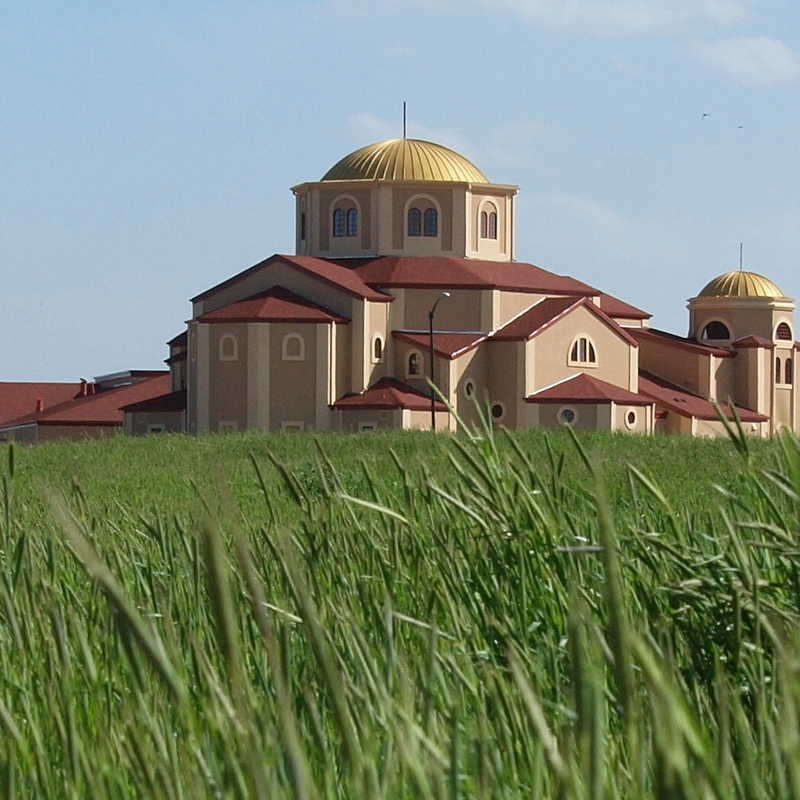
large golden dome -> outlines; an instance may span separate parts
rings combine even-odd
[[[488,179],[481,170],[460,154],[444,146],[423,140],[402,138],[387,140],[362,147],[346,156],[337,163],[322,177],[322,181],[345,180],[366,180],[489,183]]]
[[[757,273],[749,271],[738,270],[726,273],[717,277],[708,283],[699,293],[699,297],[737,297],[780,298],[785,296],[782,290],[771,280]]]

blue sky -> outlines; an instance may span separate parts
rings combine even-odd
[[[774,279],[791,296],[800,297],[800,8],[789,0],[305,0],[290,3],[193,0],[193,2],[32,2],[0,6],[0,88],[4,106],[0,131],[0,253],[3,275],[1,380],[66,380],[126,368],[156,368],[166,355],[164,342],[181,330],[190,310],[187,298],[272,253],[292,251],[291,184],[318,178],[340,157],[364,143],[400,134],[401,103],[409,103],[409,135],[432,139],[466,153],[496,182],[519,184],[517,257],[603,288],[654,313],[653,325],[685,333],[685,301],[717,274],[738,265],[738,241],[744,241],[745,265]]]

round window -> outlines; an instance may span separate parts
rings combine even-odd
[[[464,393],[466,397],[472,397],[475,390],[475,386],[473,381],[469,380],[464,384]]]
[[[505,410],[502,404],[498,403],[494,403],[491,408],[491,413],[492,417],[496,420],[500,420],[504,415]]]
[[[633,410],[629,410],[625,416],[625,421],[626,425],[629,429],[633,428],[636,424],[637,420],[637,413]]]
[[[577,419],[577,413],[574,409],[570,408],[564,408],[559,411],[558,418],[559,422],[563,425],[572,425]]]

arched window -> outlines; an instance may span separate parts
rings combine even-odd
[[[585,336],[581,336],[574,341],[570,350],[569,365],[596,365],[597,361],[595,347],[589,338]]]
[[[784,382],[788,385],[793,385],[793,361],[791,358],[787,358],[784,369],[785,369],[785,378]]]
[[[703,330],[702,338],[706,340],[727,340],[731,338],[729,329],[725,324],[719,321],[712,321],[707,324]]]
[[[333,237],[341,237],[345,236],[345,215],[343,210],[338,208],[333,211]]]
[[[408,212],[408,236],[421,236],[422,232],[422,214],[419,208],[413,207]]]
[[[424,213],[424,236],[429,237],[436,237],[438,234],[438,211],[434,208],[427,208]]]
[[[382,361],[383,357],[383,342],[381,336],[375,336],[373,343],[373,362],[377,363]]]
[[[480,238],[488,238],[488,216],[487,212],[483,211],[480,214]]]
[[[497,239],[497,213],[493,211],[489,214],[488,227],[488,234],[487,238],[492,239]]]
[[[407,364],[407,376],[421,376],[423,368],[422,356],[419,352],[414,351],[409,354]]]
[[[219,361],[234,361],[238,360],[238,339],[232,334],[228,333],[222,335],[219,341]]]
[[[356,208],[349,208],[346,213],[346,235],[349,237],[353,237],[357,235],[358,231],[358,212]]]
[[[781,381],[782,363],[780,357],[775,357],[775,383],[780,385]]]
[[[286,361],[303,361],[305,358],[305,341],[299,334],[291,333],[285,336],[282,342],[282,359]]]
[[[783,341],[793,341],[793,336],[791,328],[786,322],[781,322],[778,326],[776,330],[776,339]]]

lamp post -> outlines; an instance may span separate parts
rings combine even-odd
[[[429,318],[429,348],[430,370],[430,383],[431,381],[430,394],[431,430],[434,433],[436,429],[435,414],[435,394],[434,390],[435,378],[435,372],[433,328],[434,314],[439,303],[443,299],[450,296],[449,292],[443,291],[434,303],[428,314]]]

